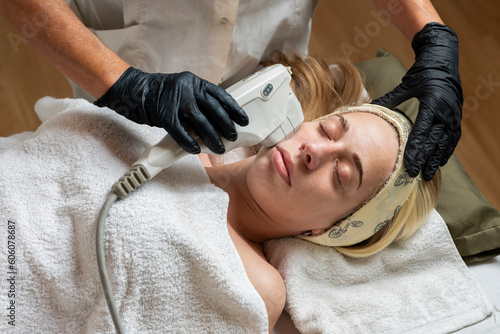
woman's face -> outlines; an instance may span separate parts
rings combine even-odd
[[[311,230],[315,233],[320,233],[352,211],[374,195],[391,175],[397,160],[398,150],[398,140],[396,130],[388,123],[378,116],[370,113],[357,112],[334,116],[318,121],[303,123],[297,133],[287,140],[270,149],[261,149],[249,169],[246,182],[252,197],[270,218],[271,228],[277,237],[295,235]]]

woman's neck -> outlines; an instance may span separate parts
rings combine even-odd
[[[212,183],[226,192],[229,196],[228,219],[228,223],[237,233],[250,242],[260,243],[267,240],[265,226],[269,218],[254,200],[248,188],[246,181],[247,172],[255,157],[251,157],[231,164],[211,167],[206,167],[207,173]]]

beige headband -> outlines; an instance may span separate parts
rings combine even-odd
[[[399,153],[395,169],[387,181],[377,194],[359,209],[347,218],[336,224],[320,235],[314,236],[298,235],[297,237],[319,244],[329,246],[347,246],[356,244],[367,239],[373,235],[388,222],[397,212],[409,197],[417,183],[414,178],[409,177],[403,163],[403,154],[411,127],[410,122],[402,115],[385,107],[369,104],[363,104],[362,106],[358,106],[340,109],[326,116],[319,118],[322,119],[334,115],[356,112],[365,112],[375,114],[382,118],[395,127],[398,133],[399,141]]]

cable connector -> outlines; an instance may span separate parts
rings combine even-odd
[[[112,191],[117,194],[120,199],[124,198],[143,184],[147,181],[151,179],[151,177],[149,173],[145,167],[141,165],[134,165],[116,182],[112,185]]]

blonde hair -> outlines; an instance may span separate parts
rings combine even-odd
[[[262,65],[267,66],[278,63],[292,67],[292,88],[302,106],[305,121],[311,121],[332,112],[340,107],[363,103],[369,101],[359,101],[363,88],[363,82],[360,74],[352,63],[341,61],[334,62],[339,70],[334,75],[325,60],[317,60],[308,56],[304,56],[294,53],[287,55],[277,51],[268,61],[262,62]],[[407,239],[413,235],[424,223],[437,202],[441,184],[440,171],[438,170],[431,181],[418,180],[418,186],[414,188],[408,199],[389,222],[371,237],[356,245],[344,247],[335,247],[340,253],[352,257],[367,257],[380,251],[393,242]]]

